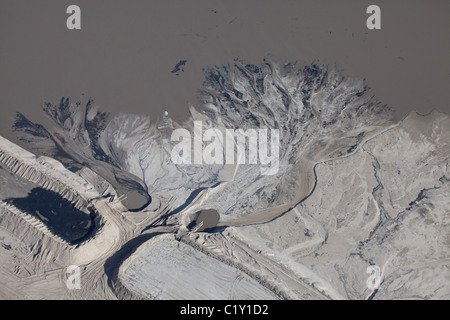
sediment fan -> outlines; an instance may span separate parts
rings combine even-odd
[[[315,185],[314,163],[328,159],[341,157],[355,150],[361,142],[372,136],[391,123],[393,111],[369,95],[362,81],[344,77],[326,66],[313,64],[301,68],[294,63],[276,64],[265,61],[259,66],[236,60],[232,65],[204,69],[204,87],[199,92],[199,104],[198,108],[191,107],[191,118],[181,125],[164,119],[171,124],[162,130],[146,116],[123,113],[109,119],[91,100],[85,106],[78,102],[72,103],[66,97],[56,104],[46,103],[44,110],[58,127],[51,130],[30,122],[22,114],[15,127],[22,132],[22,139],[41,152],[45,149],[63,162],[86,166],[104,178],[115,188],[119,195],[138,189],[139,210],[149,204],[152,197],[175,197],[174,210],[191,203],[191,209],[216,208],[220,215],[220,223],[224,225],[238,225],[268,221],[278,216],[306,197]],[[201,121],[205,128],[228,129],[276,129],[280,131],[279,169],[275,175],[262,176],[259,165],[243,164],[232,167],[223,165],[175,165],[171,159],[171,151],[177,143],[170,140],[170,133],[176,128],[184,128],[193,132],[195,121]]]

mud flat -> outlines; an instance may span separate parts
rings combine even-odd
[[[125,261],[120,270],[120,277],[125,286],[146,298],[156,299],[278,299],[276,295],[241,271],[210,257],[186,244],[175,240],[174,235],[163,235],[150,240]]]

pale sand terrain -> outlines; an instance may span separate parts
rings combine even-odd
[[[100,230],[91,238],[79,245],[71,245],[53,233],[39,220],[5,203],[0,202],[0,242],[9,247],[1,247],[1,258],[0,278],[2,299],[81,299],[144,298],[152,297],[139,290],[135,293],[122,286],[118,276],[118,269],[122,261],[139,245],[159,233],[172,233],[177,230],[172,227],[158,227],[159,220],[168,210],[167,204],[162,203],[153,211],[127,214],[125,208],[117,201],[111,202],[100,198],[93,185],[67,170],[55,160],[38,158],[1,137],[1,158],[3,165],[23,179],[29,179],[44,188],[52,189],[73,187],[73,192],[77,191],[78,196],[71,196],[72,203],[79,203],[81,199],[98,199],[92,201],[101,215]],[[199,254],[198,259],[193,259],[191,270],[194,274],[192,280],[197,284],[196,271],[205,266],[210,272],[212,267],[226,278],[220,279],[214,271],[205,282],[206,289],[210,281],[216,279],[215,288],[215,298],[257,298],[272,299],[278,297],[243,272],[193,249],[186,244],[180,243],[180,254],[173,257],[184,260],[182,254]],[[67,277],[66,270],[71,265],[80,265],[82,271],[81,290],[69,290],[66,285]],[[192,284],[187,281],[186,291],[176,289],[182,296],[177,296],[170,292],[171,287],[167,287],[168,295],[164,298],[189,298]],[[152,233],[142,233],[143,228],[153,224]],[[223,292],[229,279],[234,279],[233,285]],[[198,298],[207,298],[210,293],[199,294]],[[93,176],[92,171],[90,180],[97,181]],[[203,277],[204,272],[197,275]]]
[[[152,299],[190,299],[194,300],[209,299],[252,299],[265,300],[278,298],[277,296],[241,271],[213,258],[208,256],[201,252],[182,242],[176,241],[173,235],[163,235],[148,241],[143,245],[123,263],[119,272],[122,281],[127,288],[140,294],[144,297]]]
[[[200,276],[198,298],[207,297],[267,297],[268,288],[281,297],[294,299],[329,298],[338,299],[447,298],[449,246],[448,230],[449,184],[449,116],[435,112],[425,117],[411,114],[403,121],[368,140],[352,153],[341,158],[323,161],[317,165],[317,190],[306,200],[282,216],[270,222],[240,227],[230,227],[220,233],[181,233],[176,237],[183,242],[171,240],[166,244],[153,237],[161,233],[176,233],[179,227],[176,216],[163,219],[168,205],[161,204],[157,211],[126,214],[120,203],[101,199],[93,201],[100,212],[102,227],[95,236],[80,245],[71,246],[46,230],[43,225],[26,214],[1,204],[0,241],[11,245],[11,249],[0,248],[1,262],[0,272],[1,297],[7,299],[150,298],[162,287],[154,282],[167,276],[165,263],[173,263],[174,272],[190,275],[185,281],[181,275],[176,289],[159,292],[165,298],[184,297],[192,288],[196,274]],[[95,198],[95,187],[86,182],[76,183],[80,178],[49,159],[44,164],[22,149],[3,140],[1,151],[12,159],[16,157],[23,159],[22,170],[13,169],[17,161],[2,162],[28,179],[38,176],[22,174],[28,172],[40,172],[42,177],[51,175],[53,180],[70,185],[81,197]],[[366,287],[366,268],[373,263],[381,267],[383,283],[375,293]],[[67,290],[65,268],[73,264],[82,266],[81,290]],[[180,253],[160,264],[151,258],[156,251],[147,250],[156,244],[163,251],[168,246]],[[202,269],[205,265],[230,275],[224,278],[208,277]],[[229,279],[244,279],[226,293],[217,289],[221,282],[228,283]],[[189,269],[178,268],[176,261],[185,254],[199,258],[183,266]],[[145,261],[156,264],[147,269]]]
[[[315,193],[303,203],[271,223],[230,229],[233,236],[271,256],[277,261],[287,266],[307,281],[314,282],[332,296],[337,293],[340,297],[352,299],[364,299],[374,294],[373,298],[388,299],[425,298],[448,299],[450,246],[448,230],[449,226],[449,192],[450,118],[446,115],[435,112],[425,117],[412,113],[397,126],[364,143],[356,153],[342,159],[325,161],[317,166],[319,192]],[[375,294],[366,287],[367,266],[377,264],[382,270],[383,283]]]

